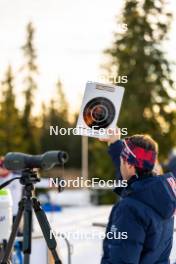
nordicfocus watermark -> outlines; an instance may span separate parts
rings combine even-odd
[[[84,132],[85,128],[84,127],[66,128],[60,127],[57,125],[55,126],[50,126],[50,136],[55,135],[72,135],[70,134],[76,135],[80,135],[80,133]],[[118,130],[115,128],[109,128],[107,129],[103,128],[99,128],[98,131],[99,135],[102,136],[104,135],[105,136],[117,135],[120,132],[122,136],[127,136],[128,134],[128,129],[126,128],[119,128],[119,130]],[[98,126],[93,126],[92,128],[88,128],[85,130],[89,130],[89,136],[92,133],[93,136],[97,130]]]
[[[96,77],[96,81],[108,84],[115,84],[113,85],[122,84],[127,84],[128,82],[128,76],[126,75],[119,75],[111,73],[112,74],[102,74]]]
[[[125,188],[128,185],[127,180],[105,180],[97,178],[87,179],[86,180],[82,177],[76,177],[76,179],[61,179],[58,177],[56,178],[49,178],[49,187],[51,188],[55,187],[56,188],[82,188],[107,189],[111,189],[123,187]]]
[[[50,239],[52,239],[54,235],[55,238],[60,238],[60,237],[64,238],[68,240],[89,240],[102,239],[102,240],[106,238],[112,240],[123,240],[128,239],[128,235],[127,232],[120,232],[116,230],[118,229],[113,227],[113,229],[111,228],[112,230],[106,233],[94,230],[90,231],[86,231],[76,230],[72,232],[65,232],[61,233],[51,229],[50,232]]]

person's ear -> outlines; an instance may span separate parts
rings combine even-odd
[[[135,168],[134,165],[128,163],[128,167],[129,169],[133,169],[135,172]]]
[[[126,166],[129,168],[131,168],[132,165],[129,163],[127,162],[129,161],[124,161],[126,162]]]

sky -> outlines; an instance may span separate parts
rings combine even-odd
[[[17,73],[23,63],[23,56],[20,47],[24,44],[26,37],[25,26],[31,20],[36,28],[35,43],[38,57],[37,62],[39,66],[38,87],[35,97],[35,113],[39,112],[42,101],[47,102],[52,98],[55,98],[55,85],[59,77],[63,83],[65,92],[70,105],[70,113],[79,109],[86,82],[99,80],[102,72],[100,66],[104,61],[103,50],[111,45],[113,38],[113,33],[117,28],[116,18],[120,13],[120,11],[124,0],[22,0],[0,0],[0,34],[1,38],[0,45],[0,79],[2,79],[6,68],[8,64],[12,64],[15,73]],[[165,47],[169,58],[176,61],[176,54],[175,50],[176,44],[176,16],[175,16],[169,40]],[[22,86],[17,78],[17,84],[18,105],[22,105],[22,98],[21,96]],[[176,9],[174,0],[169,1],[172,10]]]

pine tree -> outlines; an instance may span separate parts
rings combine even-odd
[[[81,168],[82,160],[82,156],[81,152],[82,144],[81,136],[75,135],[71,133],[69,137],[69,151],[70,159],[69,161],[70,167],[75,168]],[[73,117],[73,121],[69,123],[71,128],[75,128],[77,123],[78,115],[78,113],[75,113]]]
[[[125,85],[125,93],[120,118],[118,125],[121,127],[128,127],[129,134],[140,133],[150,133],[159,143],[162,156],[165,156],[174,143],[172,134],[175,133],[175,115],[171,106],[176,99],[171,98],[170,93],[173,89],[174,83],[171,76],[171,66],[162,47],[162,43],[167,39],[167,35],[172,19],[171,13],[167,11],[165,0],[146,0],[142,1],[136,0],[127,0],[123,9],[122,18],[117,22],[123,23],[128,25],[128,30],[121,34],[115,34],[113,44],[111,48],[106,50],[106,54],[110,55],[111,61],[109,71],[117,76],[128,75],[128,81]]]
[[[68,114],[68,105],[65,96],[62,84],[59,80],[56,84],[56,93],[55,97],[51,99],[47,112],[45,107],[43,107],[43,116],[42,120],[43,120],[41,136],[41,142],[42,150],[45,151],[48,149],[61,149],[66,151],[67,150],[68,152],[69,146],[69,140],[68,135],[50,135],[50,126],[53,126],[54,128],[58,127],[58,129],[62,128],[66,128],[69,127]]]
[[[26,86],[24,90],[25,103],[24,108],[22,123],[24,130],[24,139],[26,146],[26,151],[30,153],[35,153],[37,152],[37,148],[36,143],[37,139],[35,139],[35,131],[36,127],[35,126],[34,121],[32,118],[32,111],[34,104],[34,92],[35,92],[37,88],[36,77],[38,72],[38,68],[36,62],[37,57],[35,48],[34,47],[34,38],[35,30],[31,22],[27,25],[27,36],[26,43],[22,46],[22,50],[24,55],[25,62],[22,68],[25,77],[24,78],[24,85]]]
[[[56,88],[57,92],[56,100],[57,100],[59,101],[55,103],[58,105],[58,111],[63,119],[67,119],[68,117],[68,103],[65,95],[63,85],[59,78],[56,84]]]
[[[1,84],[2,94],[2,100],[0,103],[0,154],[3,155],[8,152],[11,151],[23,151],[24,149],[23,140],[22,142],[23,135],[23,131],[21,125],[20,113],[19,112],[15,104],[14,83],[14,78],[11,66],[9,65],[5,74],[5,77]]]
[[[70,157],[69,162],[66,166],[70,166],[72,168],[80,168],[81,164],[81,137],[75,136],[70,131],[70,134],[62,135],[61,134],[57,135],[50,135],[50,126],[54,127],[55,130],[58,126],[58,130],[62,129],[61,133],[64,133],[64,129],[73,128],[75,127],[77,117],[70,123],[68,109],[69,108],[64,91],[64,87],[59,79],[56,84],[56,93],[54,99],[51,100],[48,109],[43,103],[42,112],[42,119],[41,136],[40,140],[42,148],[42,152],[48,150],[57,149],[62,150],[68,152]]]

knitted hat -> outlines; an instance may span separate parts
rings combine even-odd
[[[146,150],[145,148],[137,146],[128,139],[127,140],[123,140],[123,147],[121,153],[121,157],[125,160],[130,164],[134,165],[137,168],[147,171],[151,171],[153,168],[156,160],[157,154],[157,152],[152,150]]]

